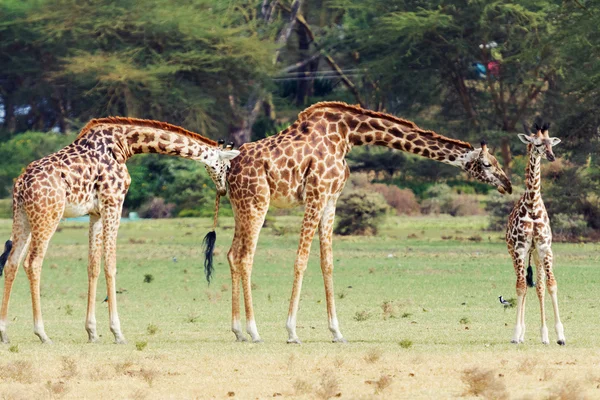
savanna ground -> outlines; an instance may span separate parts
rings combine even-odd
[[[341,328],[349,345],[331,344],[318,256],[318,241],[313,242],[313,254],[305,277],[297,329],[303,345],[287,345],[285,327],[300,220],[296,217],[276,217],[275,228],[264,228],[255,260],[253,279],[256,318],[264,344],[236,343],[230,329],[230,278],[226,255],[233,231],[231,218],[222,218],[218,232],[215,281],[208,287],[204,278],[200,243],[211,222],[207,219],[154,220],[122,223],[119,236],[117,285],[119,310],[127,345],[115,345],[108,326],[103,277],[99,283],[97,314],[101,342],[89,345],[84,327],[87,283],[87,223],[63,222],[50,247],[43,269],[42,301],[46,330],[55,343],[44,347],[32,333],[30,295],[24,272],[20,270],[14,288],[9,316],[11,345],[0,346],[0,391],[4,398],[257,398],[278,397],[317,398],[467,398],[479,395],[486,398],[542,399],[600,398],[600,345],[597,285],[600,280],[600,244],[554,244],[556,273],[567,347],[556,346],[551,305],[547,296],[551,345],[540,344],[538,300],[533,291],[528,292],[526,342],[519,346],[510,344],[516,309],[501,307],[497,297],[514,298],[515,277],[501,233],[484,231],[485,217],[454,218],[442,217],[390,217],[378,237],[335,237],[334,246],[336,297]],[[9,237],[11,221],[0,220],[1,241]]]

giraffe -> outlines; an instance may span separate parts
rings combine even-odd
[[[558,345],[565,345],[564,329],[559,316],[557,293],[557,284],[552,269],[553,254],[551,249],[552,235],[549,219],[540,191],[541,186],[540,165],[542,156],[551,162],[555,160],[552,148],[562,140],[548,135],[549,123],[540,126],[536,123],[534,127],[535,131],[530,135],[527,126],[523,124],[525,134],[518,134],[521,141],[527,144],[527,151],[529,158],[526,174],[526,191],[515,205],[509,217],[508,222],[506,236],[508,251],[513,260],[514,267],[517,278],[516,284],[517,300],[517,318],[512,343],[524,343],[525,326],[524,315],[527,286],[536,286],[536,290],[540,304],[541,314],[541,340],[543,344],[549,344],[544,305],[544,297],[545,293],[544,282],[545,277],[547,289],[551,297],[554,312],[557,341]],[[532,267],[528,267],[526,276],[525,264],[532,256],[536,265],[537,277],[537,285],[534,284]]]
[[[319,229],[321,265],[324,282],[330,331],[334,342],[344,342],[337,319],[333,290],[333,277],[332,234],[336,202],[349,175],[345,157],[353,146],[372,144],[405,151],[459,167],[473,177],[496,186],[501,193],[513,191],[510,182],[485,144],[479,149],[474,149],[469,143],[448,138],[420,128],[413,123],[387,114],[372,111],[340,102],[320,102],[301,112],[297,121],[278,134],[240,147],[240,156],[233,160],[228,174],[229,194],[235,217],[235,230],[232,246],[228,253],[232,279],[232,329],[238,341],[247,340],[241,328],[239,305],[240,297],[240,279],[243,287],[246,318],[246,329],[253,341],[260,341],[253,312],[251,288],[251,270],[259,233],[269,206],[286,207],[304,205],[305,209],[294,269],[295,274],[286,327],[289,335],[288,343],[300,343],[296,330],[296,318],[302,282],[314,234]]]
[[[116,117],[91,120],[82,130],[74,142],[57,152],[31,163],[15,181],[13,193],[13,223],[11,239],[5,243],[5,251],[0,260],[0,275],[4,266],[5,278],[4,292],[0,312],[0,340],[8,344],[7,327],[7,315],[12,286],[19,264],[24,260],[24,268],[30,283],[35,333],[43,343],[52,343],[44,329],[40,301],[40,281],[42,264],[49,242],[62,218],[90,215],[88,270],[88,305],[85,325],[90,342],[97,341],[95,306],[96,290],[102,255],[104,250],[104,271],[106,276],[110,327],[117,343],[126,343],[121,331],[116,299],[116,242],[123,202],[131,181],[125,162],[134,154],[145,153],[158,153],[182,157],[202,162],[215,183],[219,195],[226,194],[226,172],[232,159],[240,153],[236,150],[228,149],[224,150],[213,141],[177,126],[157,121]]]

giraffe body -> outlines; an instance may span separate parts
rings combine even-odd
[[[0,340],[7,342],[7,315],[12,285],[20,262],[24,260],[24,268],[30,282],[34,321],[34,333],[45,343],[50,342],[43,325],[40,303],[40,282],[42,262],[50,240],[62,218],[90,215],[88,274],[88,301],[86,328],[91,342],[97,341],[95,310],[96,287],[103,253],[105,262],[104,270],[106,274],[110,327],[118,344],[124,342],[117,311],[115,282],[116,266],[116,242],[123,202],[131,181],[125,162],[132,155],[140,153],[159,153],[178,156],[204,162],[220,193],[226,192],[225,177],[230,160],[239,153],[233,150],[223,151],[213,141],[179,127],[155,121],[121,118],[91,120],[74,142],[57,152],[31,163],[15,182],[13,193],[13,232],[2,260],[5,274],[5,286],[0,314]]]
[[[561,140],[548,137],[548,124],[540,128],[536,124],[536,133],[531,136],[525,126],[525,135],[519,135],[522,141],[528,145],[528,154],[529,160],[526,173],[526,190],[511,212],[508,220],[506,236],[508,251],[512,258],[517,280],[516,284],[517,300],[517,316],[512,343],[524,343],[525,325],[524,315],[527,289],[526,265],[532,258],[536,267],[536,290],[540,304],[541,314],[541,340],[543,344],[549,344],[548,330],[546,324],[544,301],[545,289],[547,288],[552,300],[555,319],[555,329],[557,336],[557,344],[565,345],[564,329],[560,320],[557,296],[557,285],[552,269],[553,255],[551,247],[552,241],[552,232],[547,212],[540,191],[541,186],[540,165],[542,156],[552,162],[555,158],[551,148]]]
[[[279,134],[253,143],[246,143],[240,149],[240,156],[232,161],[228,177],[230,198],[235,216],[235,231],[232,246],[228,254],[232,278],[232,329],[239,342],[246,339],[241,327],[239,308],[241,282],[244,291],[247,331],[255,342],[260,340],[254,317],[251,292],[251,271],[257,242],[269,205],[286,208],[304,204],[305,211],[294,269],[294,281],[287,322],[288,343],[300,343],[296,330],[296,317],[304,272],[306,268],[314,234],[319,231],[321,266],[324,280],[329,326],[334,342],[344,342],[337,319],[333,290],[333,275],[332,236],[336,203],[350,173],[344,156],[356,145],[378,145],[406,151],[463,168],[472,176],[496,186],[500,192],[511,192],[510,182],[486,147],[475,149],[469,144],[420,129],[414,123],[388,115],[337,102],[317,103],[301,113],[297,121]]]

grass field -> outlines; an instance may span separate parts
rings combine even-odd
[[[600,350],[599,319],[600,246],[596,244],[554,244],[555,268],[567,346],[556,346],[551,305],[547,296],[551,345],[541,345],[539,335],[539,305],[534,291],[529,292],[526,317],[527,329],[525,345],[510,345],[516,310],[502,308],[497,296],[515,297],[513,269],[501,233],[483,231],[485,217],[454,218],[444,217],[391,217],[378,237],[335,237],[334,244],[336,299],[342,332],[350,344],[330,344],[317,241],[313,242],[313,254],[305,277],[298,319],[298,333],[304,344],[288,346],[285,326],[300,219],[296,217],[276,217],[279,236],[269,227],[263,230],[255,260],[253,278],[257,324],[264,344],[236,343],[230,329],[230,281],[226,253],[232,237],[233,219],[223,218],[218,231],[215,279],[209,288],[203,276],[200,242],[211,223],[208,219],[154,220],[122,223],[119,237],[117,286],[120,317],[128,345],[114,345],[108,324],[103,277],[99,284],[97,314],[100,343],[88,344],[84,324],[87,281],[87,223],[64,222],[52,242],[43,269],[42,300],[46,331],[55,344],[44,347],[32,333],[30,293],[24,272],[20,271],[15,283],[9,316],[11,345],[0,347],[0,392],[4,398],[270,398],[274,397],[321,398],[462,398],[561,399],[600,398]],[[10,237],[10,220],[0,220],[0,241]]]

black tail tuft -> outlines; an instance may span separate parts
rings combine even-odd
[[[216,233],[213,229],[205,236],[203,242],[205,257],[204,265],[206,278],[209,284],[210,284],[211,279],[214,267],[213,266],[213,254],[216,241]]]
[[[11,240],[7,240],[5,244],[4,252],[0,256],[0,276],[2,276],[4,267],[7,261],[12,248],[13,243]]]
[[[536,286],[535,285],[535,283],[533,279],[533,270],[531,265],[530,263],[527,269],[527,273],[526,278],[527,286],[532,287]]]

